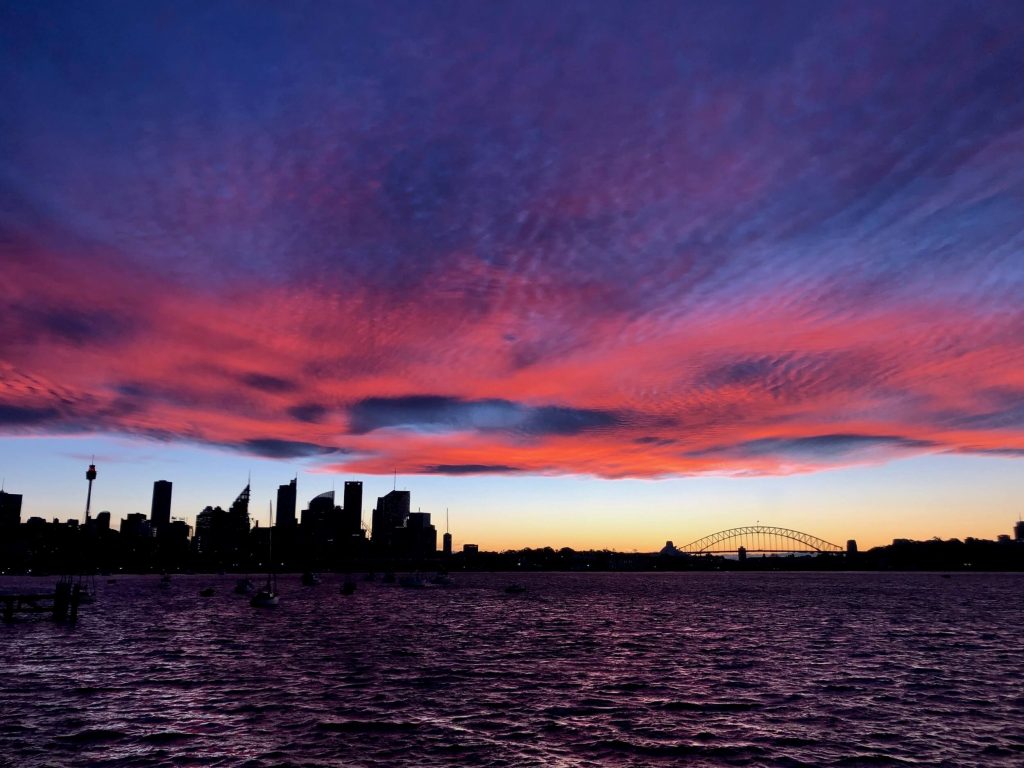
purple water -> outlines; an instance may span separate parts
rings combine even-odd
[[[455,587],[414,590],[364,581],[350,598],[339,594],[340,577],[327,576],[320,587],[302,588],[298,576],[281,577],[281,607],[259,610],[231,591],[233,577],[175,576],[171,589],[160,589],[157,577],[119,577],[114,585],[100,579],[100,601],[85,607],[75,628],[33,619],[0,626],[0,764],[15,766],[792,766],[1024,766],[1024,575],[844,574],[469,574],[455,576]],[[0,591],[51,587],[52,579],[0,578]],[[512,581],[528,586],[521,596],[503,592]],[[216,584],[216,596],[201,599],[199,588]]]

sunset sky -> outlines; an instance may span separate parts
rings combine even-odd
[[[375,499],[397,484],[442,526],[447,506],[456,540],[495,549],[544,545],[648,550],[757,520],[867,547],[898,537],[995,536],[1009,531],[1024,506],[1024,7],[1010,2],[231,3],[205,2],[7,3],[0,6],[0,463],[7,490],[25,495],[24,516],[82,516],[89,457],[99,465],[93,510],[148,512],[153,479],[175,482],[173,514],[191,522],[205,504],[228,505],[252,473],[255,514],[297,473],[301,501],[352,478],[365,481],[365,521]]]

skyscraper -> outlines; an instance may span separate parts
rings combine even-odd
[[[172,491],[172,482],[164,480],[154,481],[150,520],[152,527],[161,532],[165,530],[170,522],[170,518]]]
[[[362,481],[346,481],[344,485],[343,508],[343,532],[347,535],[357,535],[361,528],[362,501],[363,485]]]
[[[277,493],[276,525],[282,527],[294,527],[296,523],[297,478],[293,478],[288,484],[279,486]]]
[[[22,503],[22,495],[8,493],[4,491],[0,491],[0,528],[4,528],[8,527],[17,528],[20,524],[20,519]]]
[[[373,512],[372,523],[372,540],[377,546],[386,550],[392,547],[394,540],[394,532],[396,528],[403,527],[409,515],[411,496],[410,492],[393,490],[384,496],[378,498],[377,505]]]
[[[300,530],[306,555],[310,557],[325,556],[329,542],[335,537],[341,510],[335,506],[335,494],[332,490],[320,494],[309,501],[306,509],[302,510],[301,515]]]
[[[405,523],[405,527],[396,529],[395,534],[398,553],[405,556],[418,558],[431,557],[435,555],[437,542],[436,529],[431,523],[431,517],[429,513],[415,512],[409,514]]]

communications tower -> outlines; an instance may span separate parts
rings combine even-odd
[[[94,463],[91,462],[86,473],[86,478],[88,481],[88,490],[86,507],[85,512],[85,522],[87,526],[90,521],[91,491],[93,482],[97,476],[97,471]]]

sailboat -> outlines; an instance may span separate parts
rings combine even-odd
[[[279,597],[277,592],[276,577],[274,572],[272,550],[273,510],[271,501],[270,510],[270,524],[268,528],[268,570],[266,584],[260,587],[251,599],[251,605],[255,607],[276,607],[279,603]]]

